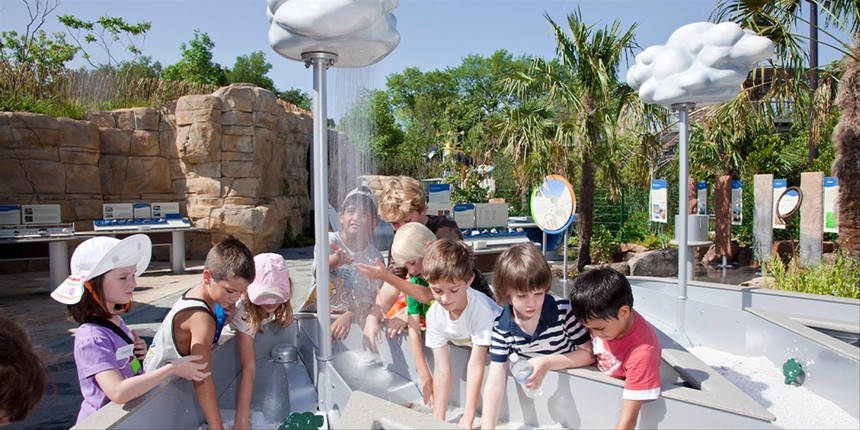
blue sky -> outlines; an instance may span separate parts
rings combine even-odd
[[[501,48],[516,55],[525,54],[546,57],[554,56],[554,42],[543,14],[547,12],[556,22],[564,23],[567,14],[579,6],[586,22],[599,22],[601,27],[618,19],[624,29],[638,21],[637,40],[642,48],[664,43],[675,29],[690,22],[706,21],[715,0],[586,0],[580,1],[548,0],[402,0],[395,12],[402,39],[398,48],[380,63],[362,70],[337,70],[330,73],[331,109],[340,110],[340,99],[349,99],[355,85],[383,88],[387,76],[414,65],[424,71],[456,66],[464,56],[471,54],[489,55]],[[60,0],[60,5],[44,28],[49,31],[60,31],[64,29],[56,20],[58,14],[71,14],[83,20],[94,20],[104,14],[121,17],[131,22],[152,21],[152,27],[144,45],[145,53],[165,65],[175,63],[180,57],[179,44],[193,38],[194,28],[208,33],[215,43],[215,61],[231,67],[238,56],[261,50],[274,67],[269,74],[279,89],[298,88],[310,94],[312,90],[312,74],[302,63],[279,57],[267,44],[266,2],[262,0]],[[23,0],[0,0],[0,30],[22,30],[28,19]],[[822,63],[839,57],[835,51],[822,46],[820,56]]]

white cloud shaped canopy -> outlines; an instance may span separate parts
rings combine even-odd
[[[729,22],[716,24],[698,21],[681,27],[672,34],[666,44],[651,46],[636,56],[636,64],[627,71],[627,84],[638,90],[643,102],[670,106],[677,103],[694,103],[700,107],[730,101],[739,94],[740,87],[755,63],[771,57],[774,51],[774,45],[768,38],[762,37],[749,30],[741,29],[737,24]]]
[[[373,64],[381,60],[396,48],[400,41],[400,35],[396,29],[396,19],[392,12],[399,4],[399,0],[267,0],[267,13],[270,24],[269,43],[278,54],[289,59],[301,61],[302,52],[324,51],[338,54],[337,67],[361,67]]]

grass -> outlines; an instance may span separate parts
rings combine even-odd
[[[786,264],[777,256],[764,266],[773,275],[773,279],[769,280],[778,290],[860,299],[860,260],[851,257],[845,253],[840,253],[833,265],[821,264],[805,269],[800,267],[796,260],[790,259]]]

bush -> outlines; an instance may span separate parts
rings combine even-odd
[[[841,253],[833,265],[819,264],[808,269],[801,269],[796,261],[789,258],[789,262],[785,263],[779,258],[773,258],[764,266],[772,273],[774,286],[780,290],[852,298],[860,298],[860,261],[851,257],[845,253]]]

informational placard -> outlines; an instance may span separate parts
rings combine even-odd
[[[743,180],[733,180],[731,183],[731,225],[743,225]]]
[[[180,215],[179,203],[175,202],[171,202],[169,203],[152,203],[151,207],[152,213],[151,218],[167,218],[169,214],[173,214]]]
[[[785,223],[779,218],[777,210],[778,199],[784,192],[787,188],[787,179],[774,179],[773,184],[773,208],[772,213],[773,225],[773,229],[785,229],[786,227]]]
[[[471,229],[475,228],[475,205],[470,203],[464,204],[457,204],[453,206],[453,216],[460,229]]]
[[[59,224],[61,221],[61,210],[60,205],[22,205],[23,219],[23,224]]]
[[[783,220],[795,214],[799,208],[802,200],[802,195],[797,187],[790,187],[779,196],[777,203],[777,214]]]
[[[428,192],[429,196],[429,203],[451,203],[451,184],[430,184]]]
[[[476,205],[476,228],[508,227],[508,214],[509,208],[507,203],[480,203]]]
[[[134,219],[147,219],[151,218],[151,205],[148,203],[133,203],[133,215]]]
[[[124,219],[132,219],[134,209],[133,204],[103,204],[103,220]]]
[[[839,182],[837,177],[824,177],[824,193],[823,197],[824,215],[824,222],[823,231],[827,233],[838,233],[838,222],[837,201],[839,193]]]
[[[707,208],[707,191],[708,187],[706,182],[697,182],[697,214],[706,214]]]
[[[653,222],[667,223],[668,202],[667,187],[667,181],[664,179],[660,180],[651,180],[650,205],[651,210],[650,219]]]
[[[427,215],[442,216],[453,216],[453,204],[443,204],[431,203],[427,205]]]
[[[0,205],[0,225],[20,225],[22,221],[21,220],[21,210],[20,206],[16,205]]]

